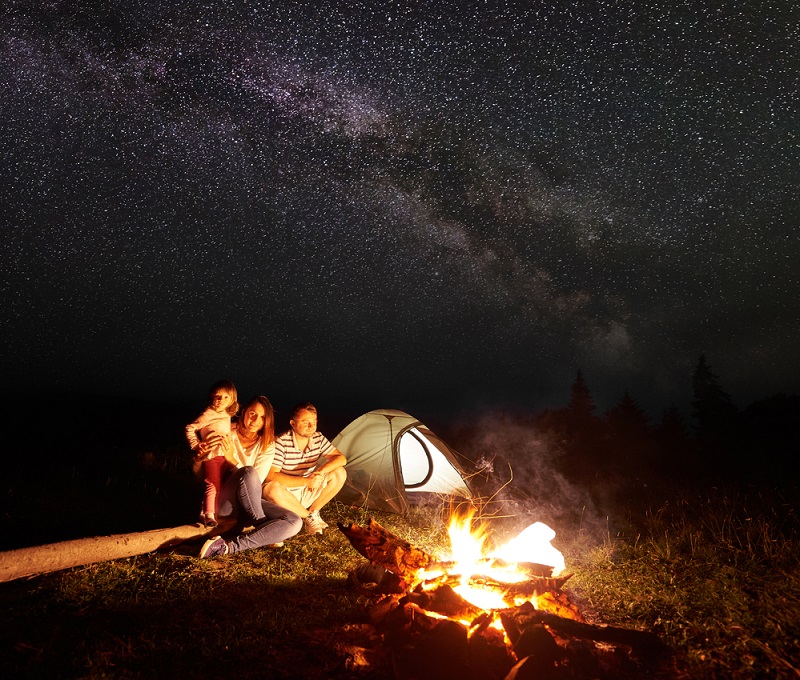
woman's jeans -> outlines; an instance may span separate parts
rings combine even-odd
[[[242,526],[255,526],[254,530],[246,534],[241,534],[227,541],[228,554],[281,542],[298,533],[302,527],[302,519],[292,512],[262,498],[262,484],[253,466],[234,469],[223,482],[218,505],[218,514],[222,517],[235,516]]]

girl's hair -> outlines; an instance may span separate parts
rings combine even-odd
[[[237,400],[237,391],[235,385],[229,380],[219,380],[212,385],[209,391],[208,407],[212,407],[214,394],[220,390],[227,392],[231,398],[231,404],[227,407],[226,411],[231,417],[235,416],[239,409],[239,404]]]
[[[267,397],[263,395],[252,397],[247,403],[243,410],[244,414],[253,404],[258,403],[264,408],[264,424],[260,434],[262,446],[264,450],[275,441],[274,427],[274,409],[271,403]]]

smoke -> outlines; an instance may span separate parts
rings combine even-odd
[[[579,533],[582,537],[599,537],[607,530],[607,519],[601,515],[589,490],[570,480],[563,472],[564,452],[557,440],[536,430],[529,418],[519,418],[503,412],[486,413],[462,427],[457,435],[460,450],[472,460],[480,471],[473,479],[473,486],[481,496],[481,516],[492,523],[492,534],[497,543],[505,542],[534,522],[542,522],[553,528],[562,539],[574,540]]]

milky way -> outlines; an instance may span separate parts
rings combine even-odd
[[[794,2],[718,3],[684,2],[481,2],[377,3],[155,2],[9,1],[2,18],[0,156],[2,338],[0,356],[8,386],[32,391],[75,389],[102,393],[201,399],[207,385],[222,376],[285,400],[313,399],[376,408],[511,402],[528,406],[560,406],[579,367],[603,404],[613,404],[626,388],[649,409],[689,403],[691,370],[702,352],[741,404],[778,391],[797,391],[800,377],[794,346],[800,330],[797,295],[800,266],[797,119],[800,14]]]

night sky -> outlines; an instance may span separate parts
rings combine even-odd
[[[798,291],[800,287],[798,104],[800,13],[797,1],[594,0],[585,2],[250,2],[5,0],[0,21],[0,226],[0,365],[6,392],[74,391],[201,403],[211,382],[226,376],[246,395],[261,391],[285,408],[301,398],[351,409],[469,410],[485,404],[562,407],[579,368],[601,408],[613,406],[626,389],[656,417],[670,404],[689,409],[692,371],[702,353],[737,405],[800,387]]]

